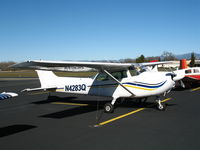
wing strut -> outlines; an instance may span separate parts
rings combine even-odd
[[[106,70],[103,70],[105,73],[115,81],[118,83],[120,83],[118,84],[122,87],[132,95],[136,95],[134,94],[127,88],[118,80]]]

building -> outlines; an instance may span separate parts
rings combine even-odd
[[[173,63],[167,64],[162,65],[162,67],[167,68],[179,68],[180,66],[180,61],[170,61]],[[200,60],[195,60],[195,66],[196,66],[200,67]],[[190,60],[188,60],[186,61],[188,65],[190,64]],[[159,67],[161,67],[160,65]]]

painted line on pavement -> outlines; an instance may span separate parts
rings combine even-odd
[[[77,103],[73,103],[59,102],[54,102],[50,104],[57,104],[66,105],[79,106],[88,106],[90,104],[83,104]]]
[[[123,118],[131,115],[144,110],[145,109],[147,108],[140,108],[138,109],[137,109],[128,113],[127,113],[123,115],[121,115],[112,119],[102,122],[94,126],[96,127],[103,126],[104,125],[112,122]],[[168,98],[163,100],[160,102],[165,102],[171,100],[171,98]]]
[[[200,87],[196,88],[195,88],[191,90],[191,92],[195,91],[200,90]]]

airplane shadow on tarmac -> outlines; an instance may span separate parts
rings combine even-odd
[[[76,105],[77,103],[77,106],[70,107],[69,109],[62,111],[57,112],[44,115],[38,117],[51,118],[56,119],[60,119],[68,117],[70,117],[87,113],[92,112],[97,110],[97,108],[98,107],[99,107],[98,109],[103,109],[104,104],[108,101],[103,101],[99,102],[94,100],[78,100],[78,98],[76,97],[65,97],[51,96],[46,100],[32,103],[34,104],[38,104],[38,105],[42,104],[55,103],[57,102],[62,103],[72,103]],[[85,106],[79,106],[79,104],[82,105],[82,104]],[[96,105],[100,105],[98,106]]]
[[[13,125],[0,128],[0,138],[11,135],[16,134],[20,132],[21,132],[35,128],[37,128],[37,126],[30,125],[20,124],[16,124],[18,125]]]
[[[67,102],[71,100],[78,98],[76,97],[64,97],[66,98],[55,96],[50,96],[45,100],[34,102],[30,103],[32,104],[36,104],[39,105],[51,103],[56,102]]]
[[[79,104],[86,104],[86,106],[73,106],[71,109],[71,107],[66,110],[61,111],[48,114],[39,116],[40,117],[56,119],[60,119],[70,117],[79,115],[91,112],[98,111],[102,111],[103,114],[105,102],[106,103],[111,101],[106,101],[88,100],[77,100],[76,101],[77,97],[62,97],[52,96],[47,99],[47,100],[36,102],[33,103],[36,104],[44,104],[57,102],[61,102]],[[156,109],[156,103],[154,102],[140,102],[133,100],[128,99],[123,101],[119,100],[115,105],[115,108],[119,109],[122,108],[131,108],[135,109],[142,108],[149,108]],[[177,104],[174,104],[164,103],[168,106],[173,106]]]

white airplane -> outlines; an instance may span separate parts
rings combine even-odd
[[[156,96],[157,109],[161,110],[165,110],[165,105],[161,104],[160,95],[165,94],[171,90],[174,86],[177,80],[181,79],[178,75],[178,78],[175,73],[169,72],[145,71],[141,70],[139,71],[135,68],[141,68],[141,66],[153,66],[166,63],[166,62],[143,63],[139,64],[127,63],[117,63],[95,62],[84,62],[62,61],[49,61],[38,60],[34,61],[28,61],[11,66],[17,68],[30,68],[36,70],[42,87],[29,89],[29,88],[22,90],[27,92],[38,91],[48,91],[68,93],[89,95],[94,96],[101,96],[112,97],[111,103],[106,103],[104,107],[105,112],[110,113],[114,111],[114,104],[118,98],[146,98],[152,96]],[[96,69],[99,73],[94,77],[89,78],[71,77],[59,77],[54,74],[51,70],[56,70],[56,68],[67,67],[71,67],[69,66],[86,67]]]
[[[0,93],[0,100],[3,100],[7,99],[18,96],[18,94],[11,92],[2,92],[4,93]]]

